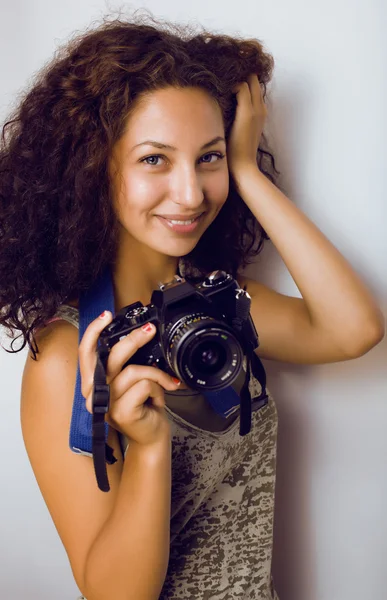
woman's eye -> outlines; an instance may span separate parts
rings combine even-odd
[[[216,161],[210,161],[206,160],[202,162],[210,164],[222,159],[226,156],[225,155],[219,152],[213,152],[203,155],[202,159],[207,157],[211,157],[215,156],[216,157]],[[146,157],[139,162],[144,163],[145,163],[151,166],[159,166],[159,164],[155,162],[146,162],[152,159],[159,159],[163,158],[163,155],[152,155],[147,157]]]
[[[151,159],[158,159],[162,157],[158,155],[154,155],[145,158],[140,161],[141,162],[146,162],[146,164],[148,164],[152,166],[159,166],[154,162],[150,163],[145,161],[149,161]]]
[[[217,158],[217,160],[221,160],[225,155],[219,152],[213,152],[205,155],[201,158],[208,157],[216,156]],[[209,161],[205,161],[203,162],[207,162]],[[212,161],[215,162],[217,161]]]

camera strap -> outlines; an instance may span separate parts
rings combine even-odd
[[[112,464],[116,461],[113,450],[107,443],[109,426],[105,419],[105,415],[109,407],[109,387],[106,383],[106,365],[97,352],[97,361],[94,377],[93,414],[90,414],[85,405],[86,401],[81,391],[80,367],[78,358],[76,381],[70,429],[70,449],[74,452],[92,457],[99,488],[103,491],[110,491],[105,463]],[[252,349],[246,355],[246,378],[239,395],[231,386],[219,391],[203,393],[216,413],[226,418],[240,405],[240,435],[246,435],[251,430],[251,420],[252,406],[249,386],[251,371],[260,384],[261,392],[254,400],[254,406],[266,404],[268,398],[266,390],[266,373],[260,360]],[[107,265],[101,275],[88,290],[80,294],[79,301],[79,344],[89,324],[105,310],[109,310],[115,317],[114,293],[110,265]]]
[[[78,358],[76,379],[71,420],[69,445],[71,450],[75,453],[93,457],[93,417],[97,434],[95,438],[97,456],[103,455],[103,466],[107,463],[112,464],[118,460],[114,457],[113,450],[107,443],[109,426],[105,421],[103,412],[91,414],[86,407],[86,401],[81,391],[81,381],[79,357]],[[102,274],[90,288],[79,295],[79,330],[78,339],[80,343],[89,324],[101,314],[106,309],[110,310],[114,317],[114,299],[109,266],[104,269]],[[94,377],[94,384],[106,386],[106,372],[102,364],[98,364],[99,362],[97,353],[97,365]],[[96,398],[100,400],[99,390]]]

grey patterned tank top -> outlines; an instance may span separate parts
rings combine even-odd
[[[239,433],[239,417],[222,431],[211,431],[198,427],[181,417],[168,407],[167,391],[165,392],[166,408],[172,431],[172,466],[170,558],[166,577],[159,600],[278,600],[271,573],[276,462],[277,412],[274,401],[268,389],[269,404],[252,412],[252,426],[249,434],[241,437]],[[64,319],[79,327],[78,309],[64,304],[60,307],[53,320]],[[249,386],[252,399],[261,393],[261,385],[252,375]],[[118,432],[125,455],[129,442],[127,437]]]

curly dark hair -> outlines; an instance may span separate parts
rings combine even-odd
[[[237,103],[232,88],[253,73],[257,74],[266,96],[266,85],[271,78],[275,61],[259,41],[194,29],[192,25],[173,24],[136,11],[129,20],[103,18],[102,24],[73,37],[55,52],[54,57],[40,70],[3,127],[0,154],[0,322],[11,334],[17,329],[23,337],[23,345],[13,352],[21,351],[27,343],[35,360],[39,350],[33,333],[54,315],[60,305],[89,288],[115,256],[118,224],[112,205],[112,192],[108,169],[108,161],[114,145],[120,138],[137,99],[142,95],[168,86],[201,88],[215,98],[221,108],[227,140],[235,115]],[[204,274],[214,269],[223,269],[234,276],[260,252],[268,236],[238,193],[230,175],[229,195],[219,214],[205,232],[196,246],[184,259],[187,269]],[[256,159],[260,170],[277,186],[275,162],[263,134]]]

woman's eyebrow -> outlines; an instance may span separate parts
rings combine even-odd
[[[152,140],[147,140],[145,141],[135,145],[131,150],[131,151],[135,149],[137,147],[143,145],[148,145],[153,146],[160,149],[164,149],[177,150],[177,148],[173,146],[156,141]],[[208,142],[201,147],[201,150],[205,149],[211,146],[220,141],[225,141],[224,137],[218,136],[212,140]]]

